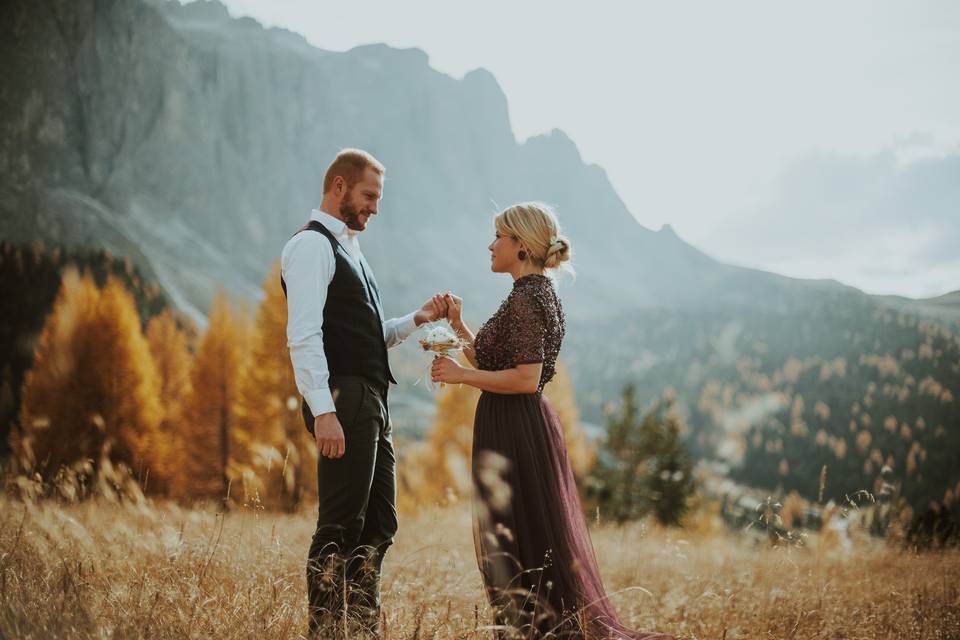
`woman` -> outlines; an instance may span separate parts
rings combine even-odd
[[[518,629],[525,637],[608,638],[671,639],[671,635],[629,630],[620,623],[604,590],[566,451],[558,416],[541,390],[552,379],[565,328],[563,312],[547,270],[569,270],[570,242],[561,235],[557,219],[549,207],[538,203],[521,203],[505,209],[494,218],[496,237],[489,247],[493,272],[512,274],[513,289],[496,313],[474,335],[461,318],[461,300],[448,294],[448,319],[468,345],[464,353],[474,369],[463,367],[450,357],[437,357],[432,364],[432,381],[475,386],[482,391],[475,415],[472,464],[475,489],[474,511],[474,538],[478,562],[490,603],[503,630]]]

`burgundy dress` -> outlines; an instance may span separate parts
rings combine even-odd
[[[527,363],[542,363],[542,374],[536,394],[499,394],[483,391],[477,407],[474,427],[472,469],[475,490],[474,509],[474,541],[484,585],[503,637],[508,636],[507,627],[518,629],[524,637],[594,638],[671,639],[672,635],[631,630],[621,624],[605,593],[565,447],[562,428],[554,408],[542,394],[543,386],[552,379],[565,328],[562,307],[549,277],[535,274],[516,279],[509,297],[476,334],[475,349],[479,369],[501,370]]]

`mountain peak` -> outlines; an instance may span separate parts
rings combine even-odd
[[[478,67],[466,73],[463,78],[463,82],[469,84],[476,84],[482,86],[494,86],[502,93],[500,86],[494,75],[488,70],[482,67]]]
[[[210,23],[227,23],[233,20],[226,6],[219,0],[197,0],[183,4],[180,0],[155,0],[152,4],[168,16],[175,17],[179,19]]]
[[[523,145],[536,149],[543,149],[556,154],[560,154],[564,157],[569,157],[578,163],[582,163],[582,159],[578,148],[576,144],[565,132],[558,128],[553,128],[550,132],[529,137]]]
[[[381,59],[388,59],[394,62],[398,60],[419,66],[429,66],[429,56],[424,50],[415,47],[405,48],[396,48],[384,43],[373,43],[369,44],[359,45],[348,50],[348,53],[364,57],[371,57]]]
[[[925,301],[937,304],[950,305],[960,305],[960,290],[955,290],[935,297],[926,299]]]

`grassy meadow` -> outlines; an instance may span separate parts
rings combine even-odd
[[[187,509],[175,504],[137,500],[118,502],[100,498],[77,503],[0,498],[0,638],[268,638],[278,640],[301,637],[306,627],[304,559],[314,527],[310,508],[296,514],[277,514],[246,507],[223,514],[212,508]],[[688,529],[663,529],[640,522],[621,527],[594,522],[593,538],[606,584],[623,619],[636,628],[669,631],[679,638],[756,639],[764,638],[943,639],[960,637],[960,551],[918,554],[857,534],[849,548],[813,533],[800,544],[773,546],[723,531],[705,512],[691,518]],[[400,532],[384,566],[384,639],[491,638],[488,613],[475,563],[468,505],[462,502],[402,517]]]

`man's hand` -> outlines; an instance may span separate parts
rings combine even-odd
[[[440,319],[446,316],[447,312],[447,303],[442,294],[436,294],[423,305],[415,314],[415,322],[418,327],[427,322],[432,322]]]
[[[345,441],[343,431],[335,412],[330,412],[315,417],[314,431],[318,452],[322,456],[333,459],[343,457],[345,450]]]

